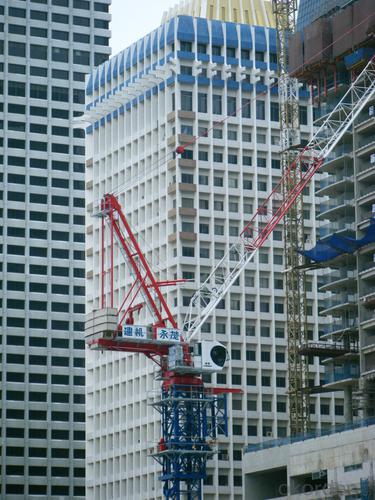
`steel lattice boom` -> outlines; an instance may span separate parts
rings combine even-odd
[[[265,243],[272,232],[282,219],[322,164],[329,153],[333,150],[364,107],[375,94],[375,58],[372,58],[353,83],[341,100],[316,131],[313,137],[283,173],[278,183],[271,193],[260,205],[252,218],[243,230],[237,242],[232,245],[229,250],[219,262],[209,276],[191,298],[189,310],[185,318],[184,327],[189,341],[198,335],[201,327],[220,301],[224,298],[229,289],[246,266]],[[293,175],[298,165],[301,171],[301,176],[293,185],[292,189],[288,191],[286,187]]]

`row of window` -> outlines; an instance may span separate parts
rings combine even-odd
[[[30,26],[29,31],[30,36],[41,38],[48,38],[48,29],[39,27]],[[26,37],[26,26],[22,25],[8,24],[8,34],[17,34]],[[90,34],[78,33],[73,33],[73,42],[78,43],[91,44],[91,38]],[[69,41],[69,32],[52,29],[50,33],[51,38],[58,40]],[[104,36],[94,35],[94,44],[98,45],[109,46],[109,38]],[[0,32],[4,30],[4,26],[2,23],[0,26]],[[33,19],[32,14],[36,11],[31,11],[31,19]]]
[[[51,293],[56,294],[68,295],[72,291],[74,295],[81,296],[85,296],[85,286],[74,286],[68,285],[58,284],[50,283]],[[38,283],[30,282],[28,288],[30,292],[43,293],[47,293],[47,283]],[[6,289],[10,291],[25,291],[25,282],[13,281],[7,281],[7,285]]]
[[[219,150],[222,148],[215,148],[212,152],[212,156],[208,151],[201,149],[198,150],[198,161],[205,162],[212,161],[215,163],[224,163],[224,154]],[[232,150],[232,152],[228,152],[226,159],[226,163],[230,165],[236,165],[240,163],[244,166],[252,166],[252,156],[248,154],[243,154],[242,158]],[[267,159],[260,154],[257,155],[256,162],[256,166],[259,168],[267,168]],[[280,170],[280,159],[271,158],[271,168]],[[184,159],[194,159],[193,151],[189,150],[185,150],[181,157]],[[221,178],[216,178],[217,185],[223,184],[223,179],[221,174]],[[190,174],[192,179],[194,174]],[[202,182],[199,183],[204,184],[202,176]],[[204,164],[199,166],[204,167]]]
[[[256,140],[257,144],[266,144],[267,133],[267,129],[257,128]],[[227,137],[229,141],[238,141],[237,125],[231,124],[227,131]],[[252,142],[251,127],[243,127],[242,136],[242,142]],[[181,134],[193,136],[195,135],[193,126],[183,123],[181,125]],[[208,127],[198,126],[198,137],[207,137],[209,132]],[[223,130],[219,128],[212,129],[212,134],[213,138],[219,139],[223,139]],[[271,144],[276,146],[279,142],[279,135],[271,135]],[[173,134],[175,134],[175,128],[172,129]]]
[[[13,457],[24,457],[26,450],[28,458],[46,458],[49,450],[50,452],[50,458],[70,458],[71,454],[73,459],[85,459],[85,449],[80,449],[58,448],[50,448],[50,450],[44,447],[32,447],[30,446],[27,450],[23,447],[11,446],[6,446],[6,456]]]
[[[52,153],[55,153],[67,155],[72,153],[77,156],[85,156],[85,147],[83,146],[73,145],[73,149],[69,144],[53,143],[55,142],[50,143],[46,142],[42,141],[32,141],[34,140],[27,141],[20,139],[8,138],[7,143],[7,147],[12,149],[16,149],[25,150],[27,147],[30,151],[47,152],[48,150],[48,145],[50,144],[50,149]],[[3,145],[1,140],[0,147]]]
[[[85,82],[85,73],[65,70],[52,68],[48,69],[41,66],[27,66],[20,64],[15,64],[8,61],[7,68],[8,73],[13,74],[26,75],[28,71],[30,76],[33,76],[47,78],[48,76],[48,71],[50,71],[50,74],[53,79],[69,80],[70,76],[74,82]],[[4,67],[3,63],[0,63],[0,71],[4,71]],[[62,112],[64,110],[58,110]],[[57,116],[58,118],[61,116]],[[65,112],[69,113],[68,111]]]
[[[76,208],[85,208],[85,199],[73,197],[57,195],[50,195],[39,193],[29,193],[29,202],[35,204],[50,204],[58,206],[72,206]],[[18,191],[7,191],[6,193],[8,201],[25,202],[26,200],[26,193]],[[63,179],[56,179],[54,183],[56,188],[57,187],[64,189],[68,189],[68,182]],[[36,180],[34,176],[34,185],[42,186],[42,178],[38,178],[39,185]],[[15,179],[17,174],[8,174],[8,183],[10,178]],[[19,184],[25,184],[20,179]],[[81,186],[78,190],[83,190]],[[21,178],[26,176],[17,176]],[[45,219],[47,221],[47,213]],[[76,185],[82,185],[77,183]]]
[[[54,160],[48,162],[48,159],[38,158],[30,158],[28,164],[29,168],[42,169],[49,169],[59,171],[68,172],[71,167],[74,173],[85,173],[85,164],[76,162],[71,165],[68,161]],[[13,156],[9,155],[6,158],[5,164],[3,157],[0,155],[0,161],[7,166],[24,167],[26,166],[26,160],[25,156]],[[26,178],[24,174],[15,174],[8,172],[8,182],[19,184],[25,184],[25,180]],[[62,181],[54,181],[58,182],[62,183]],[[63,187],[62,185],[55,187]]]
[[[5,486],[5,493],[9,495],[24,495],[26,492],[26,487],[22,484],[18,483],[12,484],[9,479]],[[68,497],[70,493],[70,489],[68,485],[53,485],[52,483],[49,495],[52,497],[59,497],[64,496]],[[46,485],[31,484],[27,487],[27,491],[29,495],[47,495],[48,490]],[[81,496],[85,499],[85,486],[74,486],[73,491],[74,498],[75,497]],[[83,475],[78,477],[84,477]]]
[[[236,58],[239,54],[242,60],[250,60],[251,56],[251,50],[247,49],[237,49],[233,47],[227,47],[225,50],[226,58]],[[180,41],[180,50],[184,52],[193,52],[193,46],[192,42]],[[219,45],[211,45],[211,54],[214,56],[222,56],[223,47]],[[207,44],[197,43],[197,54],[208,54],[208,48]],[[264,62],[267,52],[262,51],[255,51],[255,60],[259,62]],[[270,63],[277,64],[277,53],[268,53]]]
[[[28,347],[47,347],[47,342],[52,348],[65,349],[69,349],[72,341],[68,338],[41,337],[37,337],[29,336],[28,339]],[[27,338],[23,335],[6,335],[6,344],[9,345],[24,346]],[[84,340],[74,339],[73,344],[74,350],[85,350],[85,344]],[[20,375],[25,375],[23,374],[17,374]]]
[[[237,98],[234,96],[227,96],[226,107],[226,114],[232,116],[240,115],[244,118],[251,118],[251,106],[252,100],[247,98],[242,98],[240,108],[238,108]],[[187,111],[193,111],[193,92],[191,91],[181,90],[180,99],[181,97],[181,109]],[[223,114],[223,96],[219,94],[212,94],[212,108],[211,110],[213,114]],[[203,113],[208,113],[208,97],[207,93],[198,92],[197,99],[197,111]],[[265,120],[266,116],[265,109],[265,101],[256,99],[256,119],[261,120]],[[269,119],[272,121],[279,122],[279,103],[271,101],[269,111]],[[300,123],[306,125],[307,123],[307,106],[300,106]],[[172,94],[172,110],[175,110],[175,94]]]
[[[40,366],[47,365],[49,360],[50,366],[69,367],[72,358],[65,356],[51,356],[49,357],[41,355],[34,355],[30,354],[28,357],[28,364],[33,365],[38,365]],[[6,358],[6,362],[9,364],[19,364],[24,365],[26,361],[25,355],[21,354],[7,353]],[[84,368],[85,364],[85,360],[84,356],[79,358],[73,358],[73,367],[80,368]]]
[[[268,349],[267,351],[261,350],[260,357],[262,362],[271,362],[271,353]],[[246,361],[256,361],[256,350],[254,349],[250,350],[246,348]],[[241,350],[231,348],[231,360],[241,360]],[[281,363],[285,363],[285,353],[283,352],[275,351],[275,362]]]
[[[35,318],[30,318],[28,323],[30,329],[37,329],[55,331],[61,331],[68,332],[72,331],[77,332],[84,332],[84,322],[74,321],[71,329],[69,321],[61,320],[56,320],[52,319],[50,322],[50,327],[48,327],[48,323],[47,319]],[[25,329],[25,318],[17,317],[7,316],[6,321],[7,327],[19,328]],[[2,318],[0,318],[0,325],[2,322]]]
[[[74,386],[85,386],[85,377],[83,376],[75,375],[71,381],[69,375],[55,375],[51,374],[50,377],[50,384],[55,385],[70,386],[72,381]],[[41,373],[28,373],[28,382],[31,384],[47,384],[47,374]],[[16,391],[7,391],[7,401],[25,401],[25,391]],[[43,395],[47,393],[29,391],[29,401],[41,402],[45,401],[45,396]]]
[[[218,485],[221,486],[229,486],[229,476],[227,475],[223,475],[219,474],[218,479]],[[236,487],[242,487],[242,476],[233,475],[233,486]],[[208,474],[204,480],[204,485],[211,486],[214,484],[213,481],[213,476]]]
[[[85,51],[76,49],[73,50],[73,58],[71,58],[69,49],[57,47],[51,47],[49,55],[47,45],[42,45],[30,44],[28,47],[27,44],[21,42],[9,41],[8,44],[8,57],[20,57],[24,58],[27,57],[31,59],[44,60],[50,60],[54,62],[65,63],[73,62],[75,64],[89,66],[90,64],[90,59],[91,55],[89,51]],[[94,57],[95,61],[103,58],[107,58],[106,54],[95,53]],[[14,93],[9,95],[15,95]]]
[[[70,88],[68,87],[49,86],[40,84],[35,84],[31,83],[29,89],[29,97],[39,99],[49,99],[48,93],[48,89],[51,88],[51,94],[50,99],[62,102],[73,102],[77,104],[84,104],[85,100],[85,91],[73,87],[72,91],[73,99],[70,99]],[[17,81],[7,81],[8,95],[19,97],[26,97],[26,83]]]
[[[43,239],[45,240],[50,239],[53,241],[61,241],[68,242],[72,239],[76,243],[85,243],[85,232],[77,233],[73,233],[66,231],[51,231],[40,229],[29,229],[29,238],[34,239]],[[18,245],[7,245],[6,249],[7,255],[25,255],[25,247]],[[17,228],[7,227],[7,235],[19,238],[25,237],[25,228]],[[30,256],[43,257],[47,257],[47,248],[35,247],[30,247],[29,252]],[[14,210],[8,209],[8,218],[26,220],[25,212],[21,210]],[[34,214],[34,216],[31,220],[47,221],[47,219],[41,211],[36,214],[41,214],[40,218]]]
[[[89,6],[93,4],[93,10],[97,12],[102,12],[109,13],[109,4],[102,2],[92,2],[88,0],[73,0],[73,5],[68,5],[70,4],[69,0],[52,0],[51,4],[56,6],[65,7],[71,6],[75,9],[91,10]],[[27,9],[8,6],[8,16],[13,17],[26,18]],[[29,15],[31,19],[47,20],[47,11],[43,11],[39,9],[37,10],[30,10]],[[77,24],[81,26],[91,26],[87,21],[91,21],[87,15],[83,18],[77,16],[73,16],[73,24]],[[60,16],[60,14],[52,14],[52,21],[59,22]],[[48,4],[48,0],[34,0],[33,3],[44,4]],[[4,16],[4,6],[0,10],[0,14]],[[63,17],[69,20],[69,16],[65,15]]]
[[[67,127],[53,125],[48,127],[48,124],[34,123],[29,123],[28,127],[29,133],[46,134],[50,133],[55,136],[72,137],[85,139],[84,132],[82,129],[74,129],[72,134],[71,128]],[[5,124],[6,131],[12,131],[26,133],[26,123],[15,121],[8,120]],[[4,124],[3,120],[0,120],[0,129],[4,129]]]
[[[17,310],[40,311],[45,311],[50,310],[51,312],[68,313],[72,310],[75,313],[85,314],[85,308],[84,304],[72,304],[69,302],[47,302],[43,301],[29,300],[28,307],[25,307],[25,300],[17,299],[7,299],[7,306],[8,310]]]

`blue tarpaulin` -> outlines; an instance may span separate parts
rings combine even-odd
[[[357,239],[347,236],[343,236],[335,234],[324,240],[318,240],[316,244],[312,249],[305,251],[300,251],[300,253],[309,259],[316,262],[325,262],[343,254],[352,254],[358,249],[368,244],[375,242],[375,217],[371,219],[369,226],[364,230],[365,234],[362,238]]]
[[[322,262],[327,261],[333,259],[343,253],[342,252],[333,248],[327,243],[323,242],[319,240],[316,244],[317,245],[310,250],[300,252],[307,258],[316,262]]]

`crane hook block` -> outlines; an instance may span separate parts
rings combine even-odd
[[[176,149],[176,153],[179,154],[183,154],[185,150],[185,147],[183,146],[178,146]]]

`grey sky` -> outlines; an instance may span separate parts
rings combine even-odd
[[[144,35],[148,33],[160,25],[163,12],[170,7],[178,3],[178,0],[112,0],[112,20],[111,24],[112,36],[111,44],[112,50],[112,55],[114,55]]]

